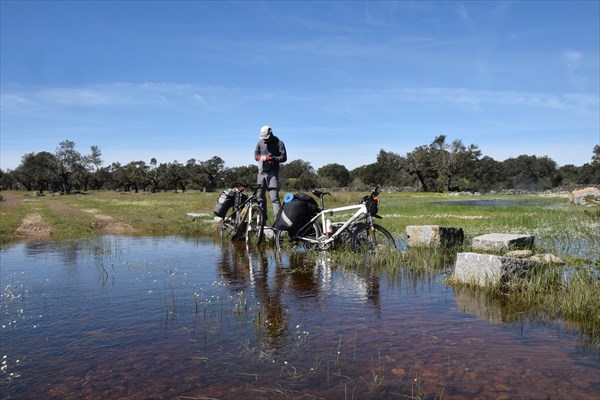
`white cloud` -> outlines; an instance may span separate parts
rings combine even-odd
[[[569,50],[563,52],[562,57],[563,61],[565,64],[567,78],[574,87],[579,90],[584,90],[587,82],[587,78],[578,74],[578,70],[581,63],[583,59],[583,53],[576,51]]]

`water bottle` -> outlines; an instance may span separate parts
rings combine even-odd
[[[327,234],[331,234],[333,233],[332,222],[330,219],[326,219],[326,232]]]

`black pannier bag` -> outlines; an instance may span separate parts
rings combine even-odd
[[[220,195],[213,211],[216,216],[224,218],[231,207],[237,206],[245,201],[248,197],[245,193],[236,191],[235,187],[230,189],[225,189]]]
[[[277,229],[293,232],[300,228],[304,225],[320,211],[316,200],[306,193],[295,193],[291,201],[284,203],[279,212],[275,220],[273,227]]]

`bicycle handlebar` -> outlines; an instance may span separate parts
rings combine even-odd
[[[263,184],[250,184],[238,183],[237,182],[236,187],[240,187],[242,192],[246,189],[244,188],[250,188],[255,192],[262,188],[269,191],[272,190],[276,190],[279,188],[275,187],[270,187],[266,186]]]

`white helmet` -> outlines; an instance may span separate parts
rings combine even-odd
[[[260,133],[259,138],[265,140],[269,138],[272,134],[272,128],[269,126],[263,126],[261,129]]]

